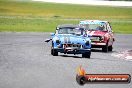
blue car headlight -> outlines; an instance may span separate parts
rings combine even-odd
[[[56,40],[56,43],[59,44],[60,42],[60,40]]]
[[[89,41],[86,41],[85,44],[86,45],[88,46],[90,44]]]

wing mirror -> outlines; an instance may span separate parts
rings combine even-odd
[[[93,35],[86,34],[82,36],[86,37],[91,37]]]
[[[47,43],[51,41],[53,39],[46,39],[45,42],[47,42]]]
[[[56,34],[54,33],[50,33],[51,36],[54,36]]]
[[[92,35],[87,34],[87,37],[91,37]]]

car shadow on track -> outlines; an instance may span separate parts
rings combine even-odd
[[[91,49],[92,52],[96,52],[105,53],[114,53],[118,51],[112,51],[104,52],[100,49]]]
[[[92,52],[102,52],[102,50],[100,49],[91,49]]]
[[[66,54],[62,54],[58,56],[63,57],[69,57],[74,58],[87,59],[96,59],[100,60],[98,59],[103,60],[109,60],[106,58],[107,59],[97,58],[93,58],[91,55],[91,58],[82,58],[82,56],[80,55],[70,55]],[[97,52],[102,53],[110,54],[118,52],[116,51],[110,51],[106,53],[107,52],[102,52],[102,50],[96,49],[92,49],[92,51],[91,49],[92,53],[97,53],[95,52],[99,53]],[[109,61],[115,61],[115,59],[111,60]]]
[[[83,58],[80,56],[75,56],[71,55],[73,56],[65,55],[59,55],[59,56],[64,57],[68,58],[66,57],[76,58],[83,59],[96,60],[97,60],[110,61],[120,61],[117,59],[112,59],[104,58],[106,59],[102,58],[92,58],[94,57],[88,58]]]
[[[87,59],[89,58],[84,58],[80,56],[76,56],[70,55],[72,56],[66,55],[58,55],[62,57],[66,57],[77,58],[83,59]],[[90,59],[92,59],[91,57]]]
[[[67,57],[78,58],[83,58],[80,56],[75,56],[71,55],[73,56],[65,55],[58,55],[62,57]]]

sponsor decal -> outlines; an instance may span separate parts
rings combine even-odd
[[[70,41],[70,37],[64,37],[64,43],[72,43]]]

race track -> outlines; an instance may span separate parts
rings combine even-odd
[[[0,88],[82,88],[83,87],[81,86],[77,84],[75,78],[76,74],[76,70],[79,65],[82,65],[88,74],[94,73],[95,74],[110,74],[108,73],[117,74],[128,74],[132,75],[132,62],[131,60],[127,60],[124,58],[119,58],[112,55],[123,51],[129,50],[132,50],[132,35],[119,34],[115,34],[115,39],[114,48],[113,52],[106,53],[100,52],[102,51],[98,49],[92,51],[91,59],[81,58],[81,55],[70,55],[58,54],[60,55],[54,57],[50,55],[50,43],[45,43],[44,40],[50,37],[50,33],[15,33],[1,32],[0,35]],[[88,84],[84,85],[83,88],[132,88],[132,82],[129,84]]]

